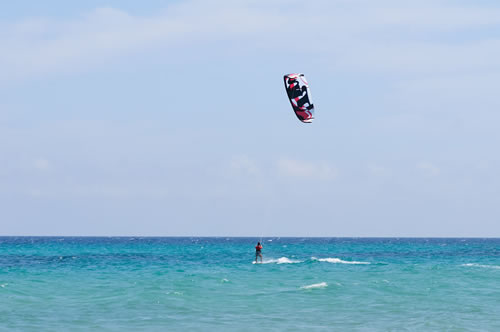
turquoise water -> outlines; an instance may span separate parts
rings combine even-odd
[[[252,264],[257,238],[98,238],[49,237],[0,237],[0,331],[66,331],[70,330],[145,331],[171,330],[228,331],[286,330],[391,331],[500,331],[500,239],[380,239],[358,238],[263,238],[264,264]]]

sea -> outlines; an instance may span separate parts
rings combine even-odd
[[[460,238],[390,238],[170,237],[0,237],[0,331],[500,331],[500,239]],[[255,246],[259,240],[263,245],[263,262],[255,264]]]

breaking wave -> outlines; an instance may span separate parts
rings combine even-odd
[[[301,263],[304,261],[298,260],[292,260],[286,257],[280,257],[282,258],[275,259],[263,260],[262,264],[274,264],[272,263],[279,264],[288,264]],[[256,264],[255,260],[252,264]]]
[[[500,269],[500,266],[496,265],[488,265],[473,263],[466,263],[468,264],[463,264],[460,266],[475,267],[487,268],[494,269]]]
[[[262,263],[263,264],[293,264],[313,261],[322,262],[341,264],[362,265],[372,264],[370,262],[356,261],[349,261],[343,260],[339,258],[330,258],[332,257],[325,258],[321,258],[311,257],[310,260],[298,260],[290,259],[286,257],[280,257],[282,258],[274,259],[264,259]],[[252,264],[256,264],[255,260]],[[260,260],[259,263],[260,265]]]
[[[328,286],[329,285],[325,282],[320,282],[322,283],[310,284],[312,285],[306,285],[299,288],[303,289],[311,289],[324,288]]]
[[[326,262],[330,263],[347,264],[361,264],[365,265],[370,264],[370,262],[352,261],[347,261],[337,258],[320,258],[312,257],[310,258],[314,261]]]

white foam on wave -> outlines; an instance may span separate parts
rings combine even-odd
[[[4,288],[9,284],[7,283],[3,284],[0,284],[1,289],[2,288]]]
[[[312,289],[325,288],[329,285],[325,282],[321,282],[321,283],[312,284],[310,285],[306,285],[299,288],[303,289]]]
[[[488,265],[473,263],[466,263],[468,264],[463,264],[460,266],[475,267],[487,268],[496,269],[500,269],[500,266],[496,265]]]
[[[165,294],[170,295],[170,294],[175,295],[183,295],[183,292],[175,291],[166,291]]]
[[[263,259],[262,264],[274,264],[272,263],[279,264],[291,264],[300,263],[303,261],[297,260],[292,260],[286,257],[282,257],[278,259],[272,259],[264,260]],[[256,264],[255,260],[252,264]],[[260,265],[260,262],[259,263]]]
[[[316,260],[316,261],[332,263],[345,264],[361,264],[365,265],[370,264],[370,262],[352,261],[348,261],[342,260],[338,258],[321,258],[311,257],[312,260]]]

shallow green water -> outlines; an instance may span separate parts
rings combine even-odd
[[[255,238],[58,238],[0,237],[0,330],[48,330],[52,331],[85,330],[133,331],[184,330],[308,330],[369,331],[375,330],[410,331],[500,331],[500,239],[381,239],[319,238],[264,238],[264,264],[253,264]]]

